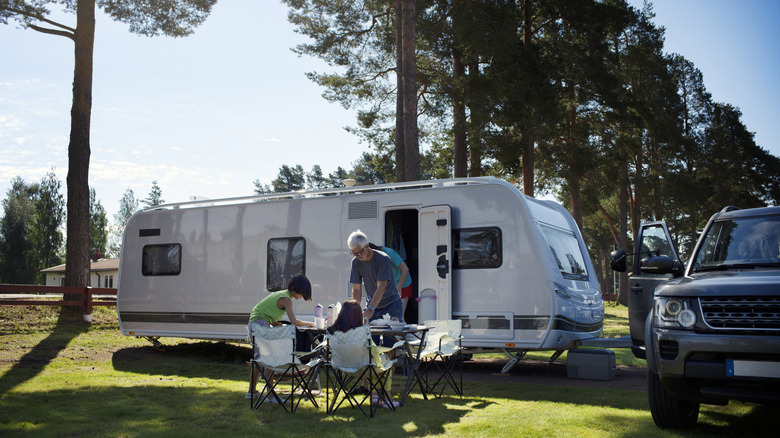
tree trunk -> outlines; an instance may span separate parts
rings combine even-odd
[[[396,167],[396,181],[406,181],[406,162],[404,126],[404,82],[403,43],[403,18],[402,13],[404,0],[396,0],[396,9],[395,13],[396,23],[396,57],[397,61],[396,70],[397,87],[395,149]]]
[[[628,204],[628,166],[625,162],[621,167],[620,181],[619,186],[619,226],[620,230],[619,235],[619,248],[624,249],[628,252],[634,252],[627,245],[627,226]],[[618,302],[624,306],[628,306],[628,274],[625,272],[620,273],[619,279]]]
[[[469,168],[468,174],[473,177],[478,177],[482,175],[481,170],[482,134],[484,125],[480,117],[475,117],[475,111],[470,111],[471,125],[469,141],[470,143],[467,148],[468,152]],[[480,74],[478,65],[475,63],[468,63],[468,74],[469,80],[478,78]],[[466,100],[468,103],[468,95]]]
[[[523,148],[522,163],[521,161],[523,177],[523,191],[525,195],[533,197],[535,192],[534,187],[534,168],[535,164],[534,149],[535,136],[532,128],[528,127],[522,135]]]
[[[467,177],[467,156],[466,133],[466,113],[464,101],[464,94],[462,84],[464,84],[465,68],[459,53],[453,52],[453,59],[454,91],[452,96],[453,114],[453,163],[454,177]]]
[[[69,158],[69,165],[67,177],[67,224],[66,269],[65,286],[89,287],[90,271],[89,194],[90,128],[92,97],[93,54],[95,23],[95,0],[79,0],[77,4],[77,27],[75,33],[75,64],[73,86],[73,101],[71,113],[71,130],[68,154]]]
[[[402,0],[402,24],[403,76],[404,87],[403,92],[404,144],[406,166],[405,181],[420,180],[420,174],[417,117],[416,57],[415,50],[416,35],[415,24],[415,0]]]
[[[644,167],[644,163],[643,152],[641,152],[635,156],[635,173],[633,191],[633,201],[630,212],[632,235],[636,236],[639,230],[641,218],[641,206],[643,202],[642,192],[643,192],[645,188],[643,171]]]
[[[523,151],[521,162],[523,177],[523,191],[526,196],[534,197],[534,170],[535,162],[534,152],[535,132],[532,126],[532,122],[529,122],[522,133]],[[524,20],[523,41],[527,54],[531,52],[531,46],[533,33],[532,24],[533,18],[531,1],[525,1],[523,5]],[[529,111],[534,111],[530,107]]]
[[[568,186],[570,190],[571,213],[581,233],[582,231],[582,208],[581,187],[579,181],[573,181],[568,183]]]

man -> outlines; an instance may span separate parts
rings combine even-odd
[[[394,280],[392,259],[382,251],[370,249],[368,237],[358,229],[350,235],[347,241],[348,246],[354,258],[351,265],[350,281],[352,285],[352,299],[362,303],[362,292],[365,287],[366,299],[366,306],[363,312],[364,317],[370,321],[375,319],[382,318],[386,313],[402,321],[402,302]]]
[[[351,264],[350,283],[352,283],[352,297],[358,304],[362,302],[363,285],[366,293],[366,305],[362,316],[370,321],[381,318],[387,314],[402,321],[402,302],[394,281],[393,264],[389,256],[383,252],[371,249],[367,236],[359,230],[355,230],[348,238],[347,245],[354,258]],[[363,385],[352,391],[355,395],[368,393],[366,378],[363,378]],[[391,346],[394,340],[387,336],[384,340],[384,346]],[[373,336],[376,344],[380,343],[379,336]]]

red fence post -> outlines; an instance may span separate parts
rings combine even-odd
[[[85,286],[85,316],[89,315],[91,320],[92,306],[92,292],[91,287],[87,286],[86,288]]]

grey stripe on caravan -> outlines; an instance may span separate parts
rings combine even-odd
[[[570,319],[560,315],[556,315],[554,324],[553,329],[574,332],[584,332],[586,333],[595,331],[603,328],[603,320],[596,323],[589,324],[585,324]]]
[[[461,320],[463,329],[478,329],[505,330],[509,330],[509,320],[504,317],[490,316],[481,316],[477,315],[474,319],[467,316],[456,316],[453,318]],[[534,330],[545,329],[549,324],[550,316],[536,316],[532,315],[526,316],[521,316],[515,315],[513,319],[513,326],[515,330]]]
[[[247,324],[249,319],[249,313],[203,313],[161,312],[121,312],[120,317],[122,321],[129,322],[162,323],[182,323],[205,324]]]
[[[470,318],[466,316],[456,316],[455,318],[461,320],[463,329],[474,329],[509,330],[509,320],[505,318],[493,316],[478,316],[475,318]],[[603,327],[603,322],[588,324],[584,324],[556,314],[553,329],[575,332],[593,332]],[[532,315],[522,316],[515,315],[513,319],[513,328],[516,330],[545,330],[550,322],[550,317],[546,316],[536,316]]]

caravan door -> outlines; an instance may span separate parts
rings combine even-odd
[[[452,319],[452,284],[451,210],[448,205],[422,207],[419,212],[419,255],[418,260],[419,272],[418,276],[419,304],[419,322],[435,319]]]

